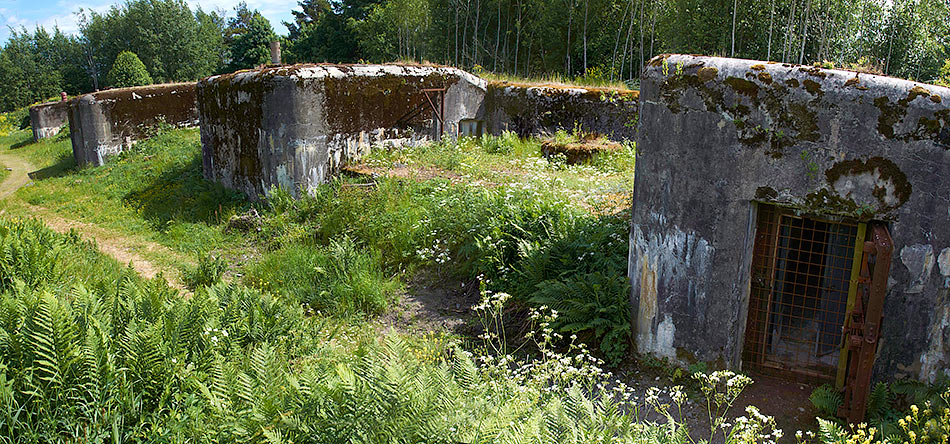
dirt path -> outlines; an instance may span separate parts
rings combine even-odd
[[[83,239],[94,242],[103,253],[111,256],[123,264],[130,264],[142,276],[151,279],[162,273],[172,286],[180,290],[186,290],[179,280],[177,270],[163,268],[145,258],[136,251],[144,250],[153,253],[175,257],[180,256],[164,246],[153,242],[133,240],[122,234],[91,224],[65,219],[45,208],[34,206],[24,202],[31,215],[43,221],[53,230],[62,233],[75,229]],[[15,191],[31,182],[30,173],[37,169],[27,161],[6,151],[0,151],[0,163],[8,169],[9,174],[0,184],[0,201],[9,198]]]

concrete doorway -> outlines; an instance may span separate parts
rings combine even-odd
[[[809,383],[835,382],[842,367],[843,328],[849,307],[849,300],[853,300],[855,267],[861,260],[860,244],[866,230],[865,223],[798,215],[793,211],[769,204],[757,204],[758,208],[753,256],[750,299],[743,356],[744,366],[748,369]]]

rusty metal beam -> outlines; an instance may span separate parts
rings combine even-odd
[[[844,403],[838,413],[852,423],[861,423],[865,418],[873,366],[880,336],[880,327],[882,322],[887,283],[893,250],[893,243],[885,226],[881,223],[874,223],[870,228],[870,238],[864,245],[864,256],[862,260],[858,292],[853,309],[849,316],[848,346],[850,357],[846,382]]]

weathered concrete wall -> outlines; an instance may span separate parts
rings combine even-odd
[[[117,154],[130,146],[139,138],[147,134],[149,129],[163,123],[178,127],[197,125],[198,118],[194,83],[175,83],[116,89],[83,95],[71,101],[69,108],[69,120],[74,155],[78,164],[102,165],[109,157]]]
[[[68,120],[68,101],[54,101],[32,106],[29,110],[30,120],[34,141],[38,141],[43,138],[52,137],[59,133],[62,127]]]
[[[198,82],[198,92],[204,172],[206,177],[255,198],[275,185],[296,191],[309,191],[326,181],[344,162],[358,159],[375,144],[394,145],[414,143],[457,134],[460,121],[481,118],[486,85],[483,80],[453,68],[388,65],[296,65],[269,68],[211,77]],[[442,131],[422,89],[446,88],[444,113],[445,127]],[[406,116],[421,105],[419,114],[412,119]]]
[[[506,130],[513,131],[524,137],[552,134],[558,130],[572,131],[577,126],[588,132],[604,135],[618,141],[635,139],[639,96],[637,91],[573,87],[519,85],[503,82],[489,84],[486,111],[488,126],[492,133],[497,135]]]
[[[740,365],[749,295],[749,277],[756,216],[753,201],[779,203],[811,214],[842,215],[862,220],[887,220],[895,246],[887,295],[883,332],[875,373],[878,378],[904,374],[930,381],[950,367],[950,101],[950,89],[872,75],[742,60],[674,55],[653,59],[642,80],[637,166],[629,262],[638,350],[682,362],[701,360],[736,367]]]

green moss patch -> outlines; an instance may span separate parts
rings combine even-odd
[[[697,73],[698,78],[702,81],[705,82],[716,78],[718,74],[718,68],[714,67],[705,67],[698,70]]]
[[[739,94],[745,95],[751,97],[757,97],[759,88],[758,85],[754,82],[736,77],[729,77],[724,82]]]
[[[886,201],[889,190],[881,186],[875,188],[873,194],[877,199],[880,205],[879,210],[884,211],[899,207],[908,201],[912,193],[912,187],[905,173],[899,169],[895,163],[883,157],[872,157],[864,161],[857,159],[838,162],[825,172],[826,179],[829,185],[833,186],[843,176],[855,176],[860,174],[877,172],[880,181],[890,182],[893,186],[893,196],[900,202],[896,205],[889,205]]]

